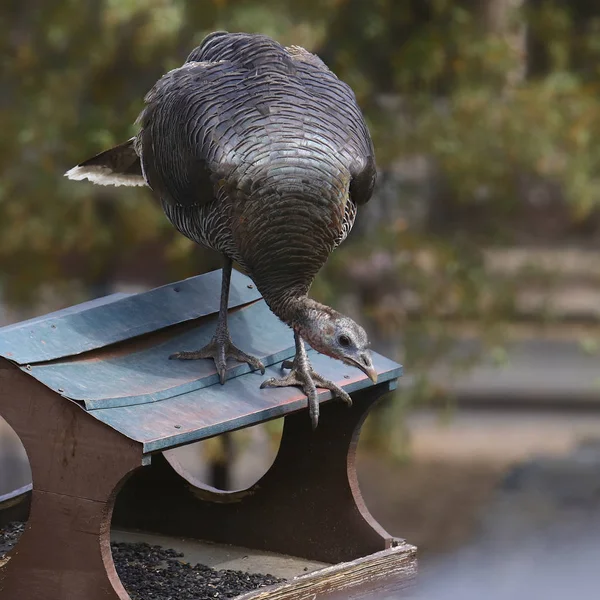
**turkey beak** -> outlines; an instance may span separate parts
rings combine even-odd
[[[368,351],[360,354],[358,360],[355,364],[358,368],[366,374],[373,383],[377,383],[378,375],[376,370],[373,365],[372,359],[370,354]]]

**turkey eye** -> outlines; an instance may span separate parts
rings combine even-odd
[[[344,347],[346,347],[350,346],[350,339],[345,335],[341,335],[338,340],[340,345]]]

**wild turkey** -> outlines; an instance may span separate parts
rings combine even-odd
[[[302,339],[316,350],[360,369],[376,382],[366,331],[351,319],[307,297],[312,282],[332,251],[345,239],[353,225],[358,206],[370,200],[376,176],[374,153],[370,135],[351,88],[339,80],[318,57],[297,46],[286,48],[264,35],[218,32],[208,35],[199,47],[191,52],[183,66],[165,74],[145,97],[146,106],[138,119],[141,129],[136,137],[79,165],[65,173],[70,179],[86,179],[102,185],[148,185],[159,199],[168,218],[179,231],[197,243],[215,249],[224,255],[220,314],[214,340],[199,351],[178,353],[170,358],[186,359],[213,358],[223,384],[227,357],[247,363],[264,374],[263,363],[233,346],[227,327],[227,307],[232,261],[236,261],[252,278],[271,310],[294,330],[296,351],[295,360],[284,362],[283,367],[291,370],[286,377],[264,381],[260,387],[299,385],[307,395],[313,425],[317,425],[319,412],[316,387],[326,388],[350,404],[348,393],[312,370]]]

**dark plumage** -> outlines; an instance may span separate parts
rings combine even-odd
[[[315,385],[328,388],[349,402],[348,394],[311,371],[300,336],[317,350],[358,367],[375,379],[365,331],[350,319],[308,298],[311,282],[334,248],[344,240],[353,225],[358,205],[369,201],[377,175],[371,138],[352,90],[332,73],[319,58],[298,47],[285,48],[266,36],[217,32],[210,35],[189,56],[185,64],[163,76],[146,96],[146,106],[138,119],[141,129],[136,137],[77,166],[66,174],[73,179],[89,179],[100,184],[148,185],[161,202],[167,217],[180,232],[198,243],[217,250],[226,257],[223,274],[222,309],[214,340],[202,351],[177,354],[177,358],[214,358],[223,383],[227,356],[246,362],[264,371],[260,362],[233,347],[227,331],[226,310],[232,259],[250,275],[273,312],[295,330],[297,354],[287,378],[266,381],[264,385],[300,385],[307,394],[314,424],[318,418]]]

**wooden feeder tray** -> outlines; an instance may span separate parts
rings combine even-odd
[[[351,393],[354,403],[351,409],[322,389],[320,426],[313,432],[302,391],[294,388],[259,389],[262,378],[280,375],[280,362],[294,355],[293,333],[271,313],[248,277],[234,271],[231,284],[229,322],[232,338],[247,352],[260,358],[268,369],[264,377],[251,372],[247,364],[231,364],[225,386],[220,386],[213,361],[168,361],[174,351],[198,348],[209,341],[215,328],[219,302],[220,276],[219,270],[136,295],[116,294],[0,329],[0,413],[19,435],[30,459],[34,489],[26,494],[31,511],[22,539],[0,569],[0,599],[14,600],[130,600],[115,571],[110,548],[110,528],[199,540],[276,553],[331,565],[238,598],[261,599],[365,598],[380,589],[399,597],[415,576],[416,548],[386,533],[365,509],[356,480],[355,453],[360,427],[370,408],[382,395],[395,387],[402,367],[379,354],[372,356],[379,378],[376,386],[360,371],[314,352],[308,353],[316,370]],[[237,492],[221,492],[192,479],[173,458],[166,459],[164,451],[279,417],[286,417],[279,452],[270,470],[252,488]]]

